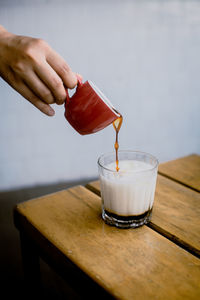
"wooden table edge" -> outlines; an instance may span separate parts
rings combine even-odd
[[[31,224],[29,220],[18,211],[18,206],[16,205],[13,210],[13,214],[14,224],[20,233],[21,246],[22,251],[28,242],[28,250],[33,249],[29,256],[35,255],[42,258],[56,273],[66,280],[70,285],[76,292],[82,296],[93,296],[98,294],[102,299],[113,299],[113,297],[107,289],[98,282],[95,281],[95,278],[92,278],[78,267],[77,265],[53,244],[33,225]],[[32,269],[32,262],[30,266],[28,261],[27,261],[27,253],[25,253],[25,258],[22,252],[22,258],[26,281],[35,280],[31,284],[35,285],[36,292],[41,289],[36,285],[40,284],[35,272],[33,269],[38,268],[38,266],[36,266]],[[77,277],[79,283],[77,292]],[[29,257],[28,259],[32,261],[32,257]],[[37,270],[38,274],[39,277],[39,270]],[[30,282],[28,287],[30,287]]]

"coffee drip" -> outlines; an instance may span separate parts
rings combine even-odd
[[[119,169],[119,165],[118,152],[119,145],[118,141],[118,137],[119,131],[121,127],[123,119],[123,118],[120,114],[120,118],[119,116],[113,123],[113,126],[115,130],[116,134],[115,144],[114,145],[116,153],[116,170],[118,173]]]

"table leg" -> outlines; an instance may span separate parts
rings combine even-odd
[[[26,292],[28,297],[35,298],[33,297],[41,295],[42,289],[41,291],[40,272],[40,260],[38,252],[35,246],[28,236],[23,232],[20,232],[21,250],[22,255],[22,259],[24,274],[25,286]]]

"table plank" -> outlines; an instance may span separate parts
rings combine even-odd
[[[19,230],[23,228],[23,220],[29,223],[52,244],[91,278],[117,299],[198,299],[200,295],[200,287],[199,283],[200,273],[200,260],[162,236],[155,231],[145,226],[135,229],[119,229],[105,224],[101,218],[101,198],[82,186],[78,186],[73,188],[33,200],[17,205],[15,212],[15,223]]]
[[[200,155],[194,154],[188,156],[174,160],[164,163],[160,164],[159,167],[159,172],[160,174],[177,181],[199,192],[200,192]]]
[[[186,249],[190,252],[200,257],[200,193],[192,190],[180,184],[162,176],[158,175],[155,197],[152,219],[150,226],[174,242]],[[85,186],[100,196],[100,185],[98,181],[89,183],[87,186]]]

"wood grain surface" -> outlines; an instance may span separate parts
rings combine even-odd
[[[101,218],[101,198],[82,186],[78,186],[67,190],[63,191],[19,204],[15,209],[15,213],[16,223],[19,229],[24,224],[20,220],[25,219],[52,244],[91,278],[111,294],[117,299],[195,299],[199,299],[200,295],[200,260],[167,239],[150,228],[146,226],[136,229],[118,229],[105,224]]]
[[[199,192],[200,192],[200,155],[194,154],[188,156],[167,162],[159,165],[159,173],[165,176],[183,184]]]
[[[175,242],[192,253],[200,257],[200,193],[190,189],[176,182],[162,176],[158,175],[155,197],[152,219],[151,223],[149,225],[154,229]],[[85,186],[98,195],[100,195],[100,185],[98,181],[94,181]]]

